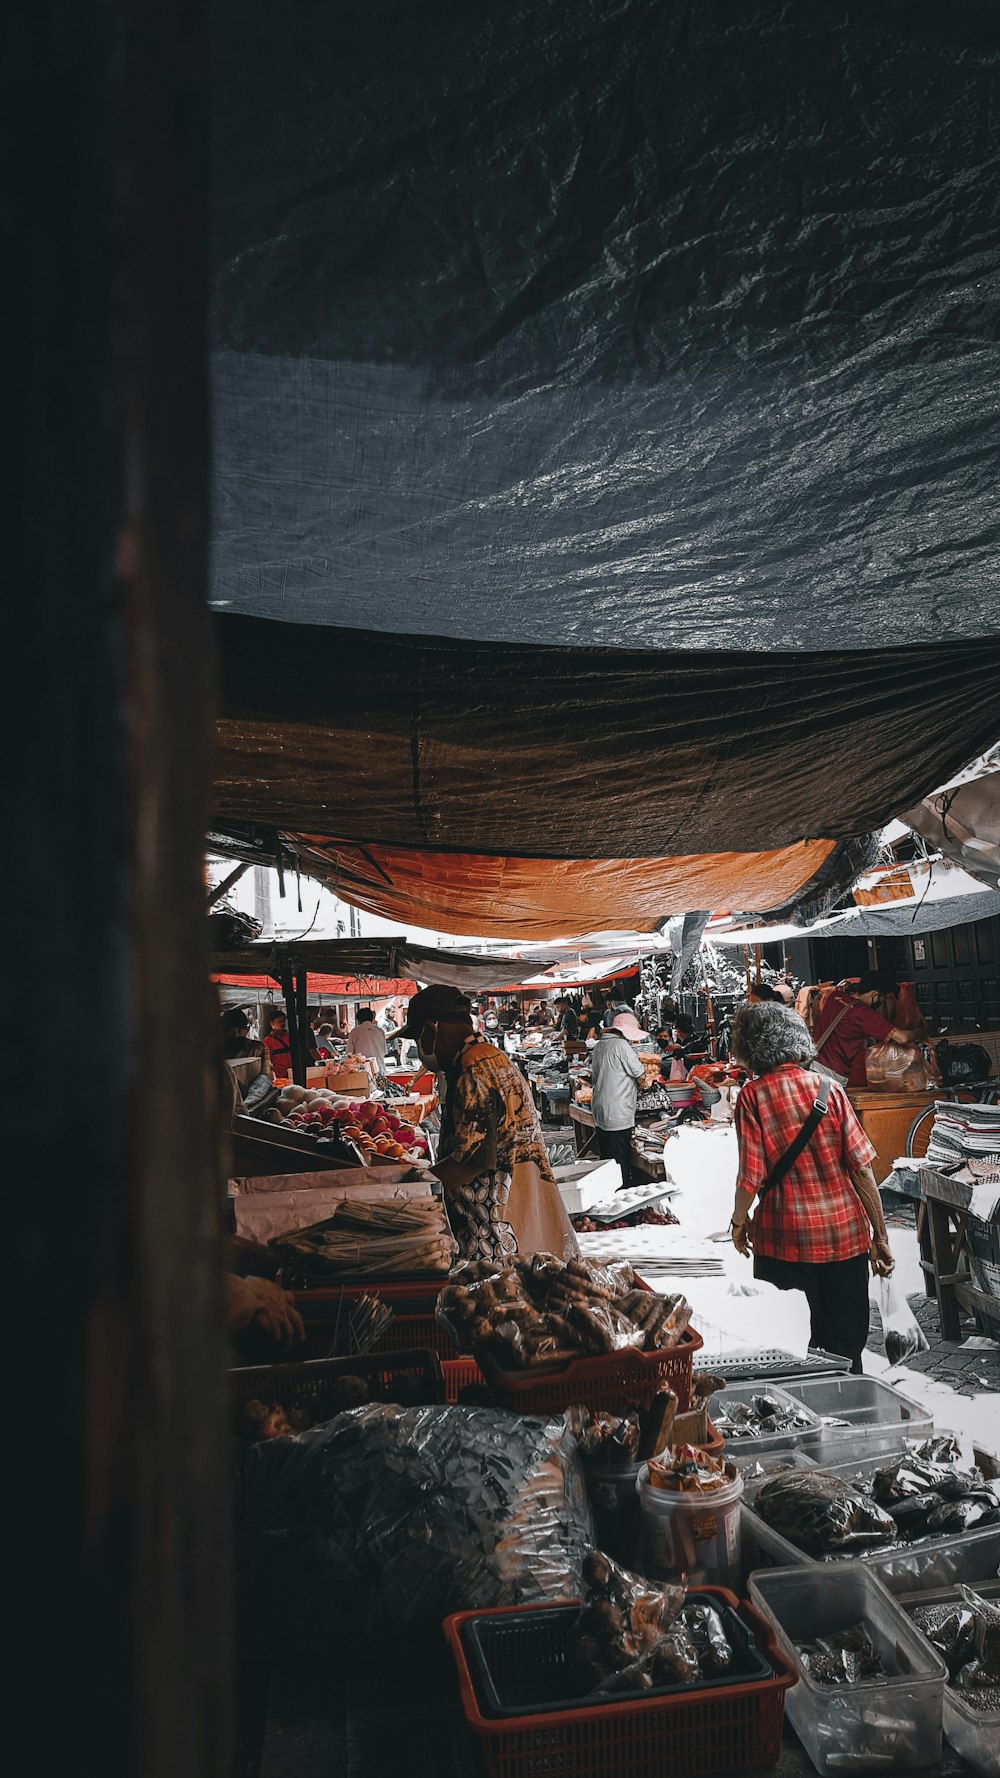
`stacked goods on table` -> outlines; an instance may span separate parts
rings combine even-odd
[[[315,1281],[333,1276],[360,1278],[447,1275],[457,1249],[442,1205],[435,1197],[407,1197],[374,1204],[343,1200],[323,1221],[273,1237],[270,1245],[295,1281]]]
[[[563,1261],[551,1254],[537,1253],[529,1258],[515,1260],[503,1268],[480,1261],[459,1266],[438,1301],[438,1314],[452,1330],[460,1347],[503,1369],[558,1368],[582,1356],[605,1356],[629,1349],[646,1352],[677,1346],[688,1326],[692,1310],[683,1295],[659,1296],[637,1283],[633,1269],[625,1263],[607,1267],[581,1259]]]
[[[362,1163],[428,1158],[429,1152],[427,1139],[408,1118],[397,1115],[390,1103],[371,1100],[350,1100],[328,1088],[309,1089],[296,1086],[286,1086],[273,1107],[263,1114],[267,1121],[278,1123],[291,1130],[320,1139],[339,1136],[356,1152]]]
[[[971,1161],[1000,1164],[1000,1104],[938,1102],[924,1163],[930,1166],[942,1166]]]

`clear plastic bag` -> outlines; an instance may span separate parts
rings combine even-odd
[[[867,1078],[870,1085],[882,1085],[904,1091],[917,1092],[931,1091],[940,1085],[940,1072],[934,1060],[926,1055],[919,1044],[903,1045],[887,1040],[868,1049],[865,1056]]]
[[[242,1454],[236,1470],[236,1535],[241,1576],[267,1593],[274,1619],[308,1632],[361,1631],[440,1618],[455,1611],[577,1596],[583,1559],[594,1540],[584,1475],[573,1437],[563,1424],[487,1410],[437,1406],[411,1409],[372,1404],[299,1436],[252,1447]]]
[[[903,1363],[916,1354],[929,1349],[929,1345],[900,1287],[891,1276],[872,1278],[871,1294],[878,1308],[882,1323],[887,1358],[891,1367]]]
[[[600,1550],[590,1549],[581,1565],[585,1599],[572,1635],[571,1650],[581,1678],[592,1689],[648,1689],[651,1680],[642,1678],[637,1670],[675,1623],[685,1599],[684,1586],[651,1582],[626,1570]]]

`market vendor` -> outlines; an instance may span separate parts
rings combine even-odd
[[[290,1078],[292,1073],[292,1056],[290,1039],[285,1011],[275,1009],[271,1014],[269,1030],[263,1041],[270,1056],[273,1074],[281,1078]]]
[[[877,1010],[883,990],[877,975],[869,973],[862,976],[856,986],[847,986],[828,995],[814,1018],[813,1037],[819,1069],[844,1085],[848,1083],[855,1059],[865,1047],[867,1038],[883,1041],[890,1039],[900,1044],[911,1044],[918,1035],[915,1031],[898,1029]]]
[[[555,1003],[557,1014],[557,1029],[566,1040],[574,1042],[579,1041],[580,1031],[580,1020],[572,1001],[564,997],[559,997]]]
[[[733,1242],[743,1256],[753,1255],[755,1276],[783,1290],[803,1290],[810,1308],[812,1346],[850,1359],[852,1372],[860,1375],[869,1329],[868,1273],[889,1276],[893,1266],[881,1201],[870,1163],[876,1152],[861,1126],[840,1083],[830,1082],[826,1110],[818,1119],[805,1146],[780,1178],[771,1179],[811,1114],[824,1083],[816,1070],[813,1044],[804,1021],[785,1005],[748,1002],[737,1011],[732,1028],[732,1055],[754,1076],[740,1091],[735,1114],[739,1164],[732,1228]],[[755,1196],[759,1205],[752,1221],[749,1213]]]
[[[270,1076],[272,1072],[271,1057],[265,1044],[249,1036],[250,1027],[248,1017],[243,1007],[227,1007],[221,1015],[222,1055],[226,1061],[256,1057],[261,1061],[262,1072]]]
[[[374,1061],[377,1074],[384,1075],[387,1037],[375,1021],[372,1007],[361,1006],[357,1011],[356,1022],[347,1039],[347,1051],[349,1055],[357,1054]]]
[[[469,1000],[456,989],[437,984],[421,991],[410,1000],[403,1035],[415,1040],[422,1064],[446,1080],[438,1161],[433,1170],[441,1181],[452,1230],[463,1258],[503,1263],[516,1252],[546,1251],[568,1258],[578,1247],[550,1167],[530,1091],[517,1067],[501,1049],[479,1037],[474,1030]]]
[[[291,1295],[272,1280],[258,1276],[242,1277],[229,1273],[226,1279],[227,1296],[226,1305],[228,1326],[231,1334],[236,1335],[255,1328],[271,1343],[278,1354],[286,1354],[294,1345],[305,1340],[305,1328]]]

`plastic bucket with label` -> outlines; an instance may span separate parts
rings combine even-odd
[[[636,1482],[642,1520],[642,1540],[646,1571],[652,1578],[665,1579],[686,1575],[692,1584],[722,1586],[738,1591],[740,1580],[740,1533],[743,1480],[741,1476],[714,1492],[670,1492],[649,1485],[647,1464],[640,1467]]]

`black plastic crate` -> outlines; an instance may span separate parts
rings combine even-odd
[[[713,1604],[721,1615],[734,1656],[733,1667],[724,1675],[694,1682],[629,1693],[617,1692],[597,1701],[591,1691],[582,1690],[570,1652],[570,1635],[581,1609],[577,1603],[545,1609],[472,1617],[463,1627],[463,1638],[481,1712],[494,1717],[518,1717],[592,1706],[599,1701],[620,1705],[634,1699],[646,1701],[682,1693],[689,1694],[770,1678],[772,1670],[767,1658],[759,1652],[753,1634],[716,1589],[692,1589],[688,1599]]]

